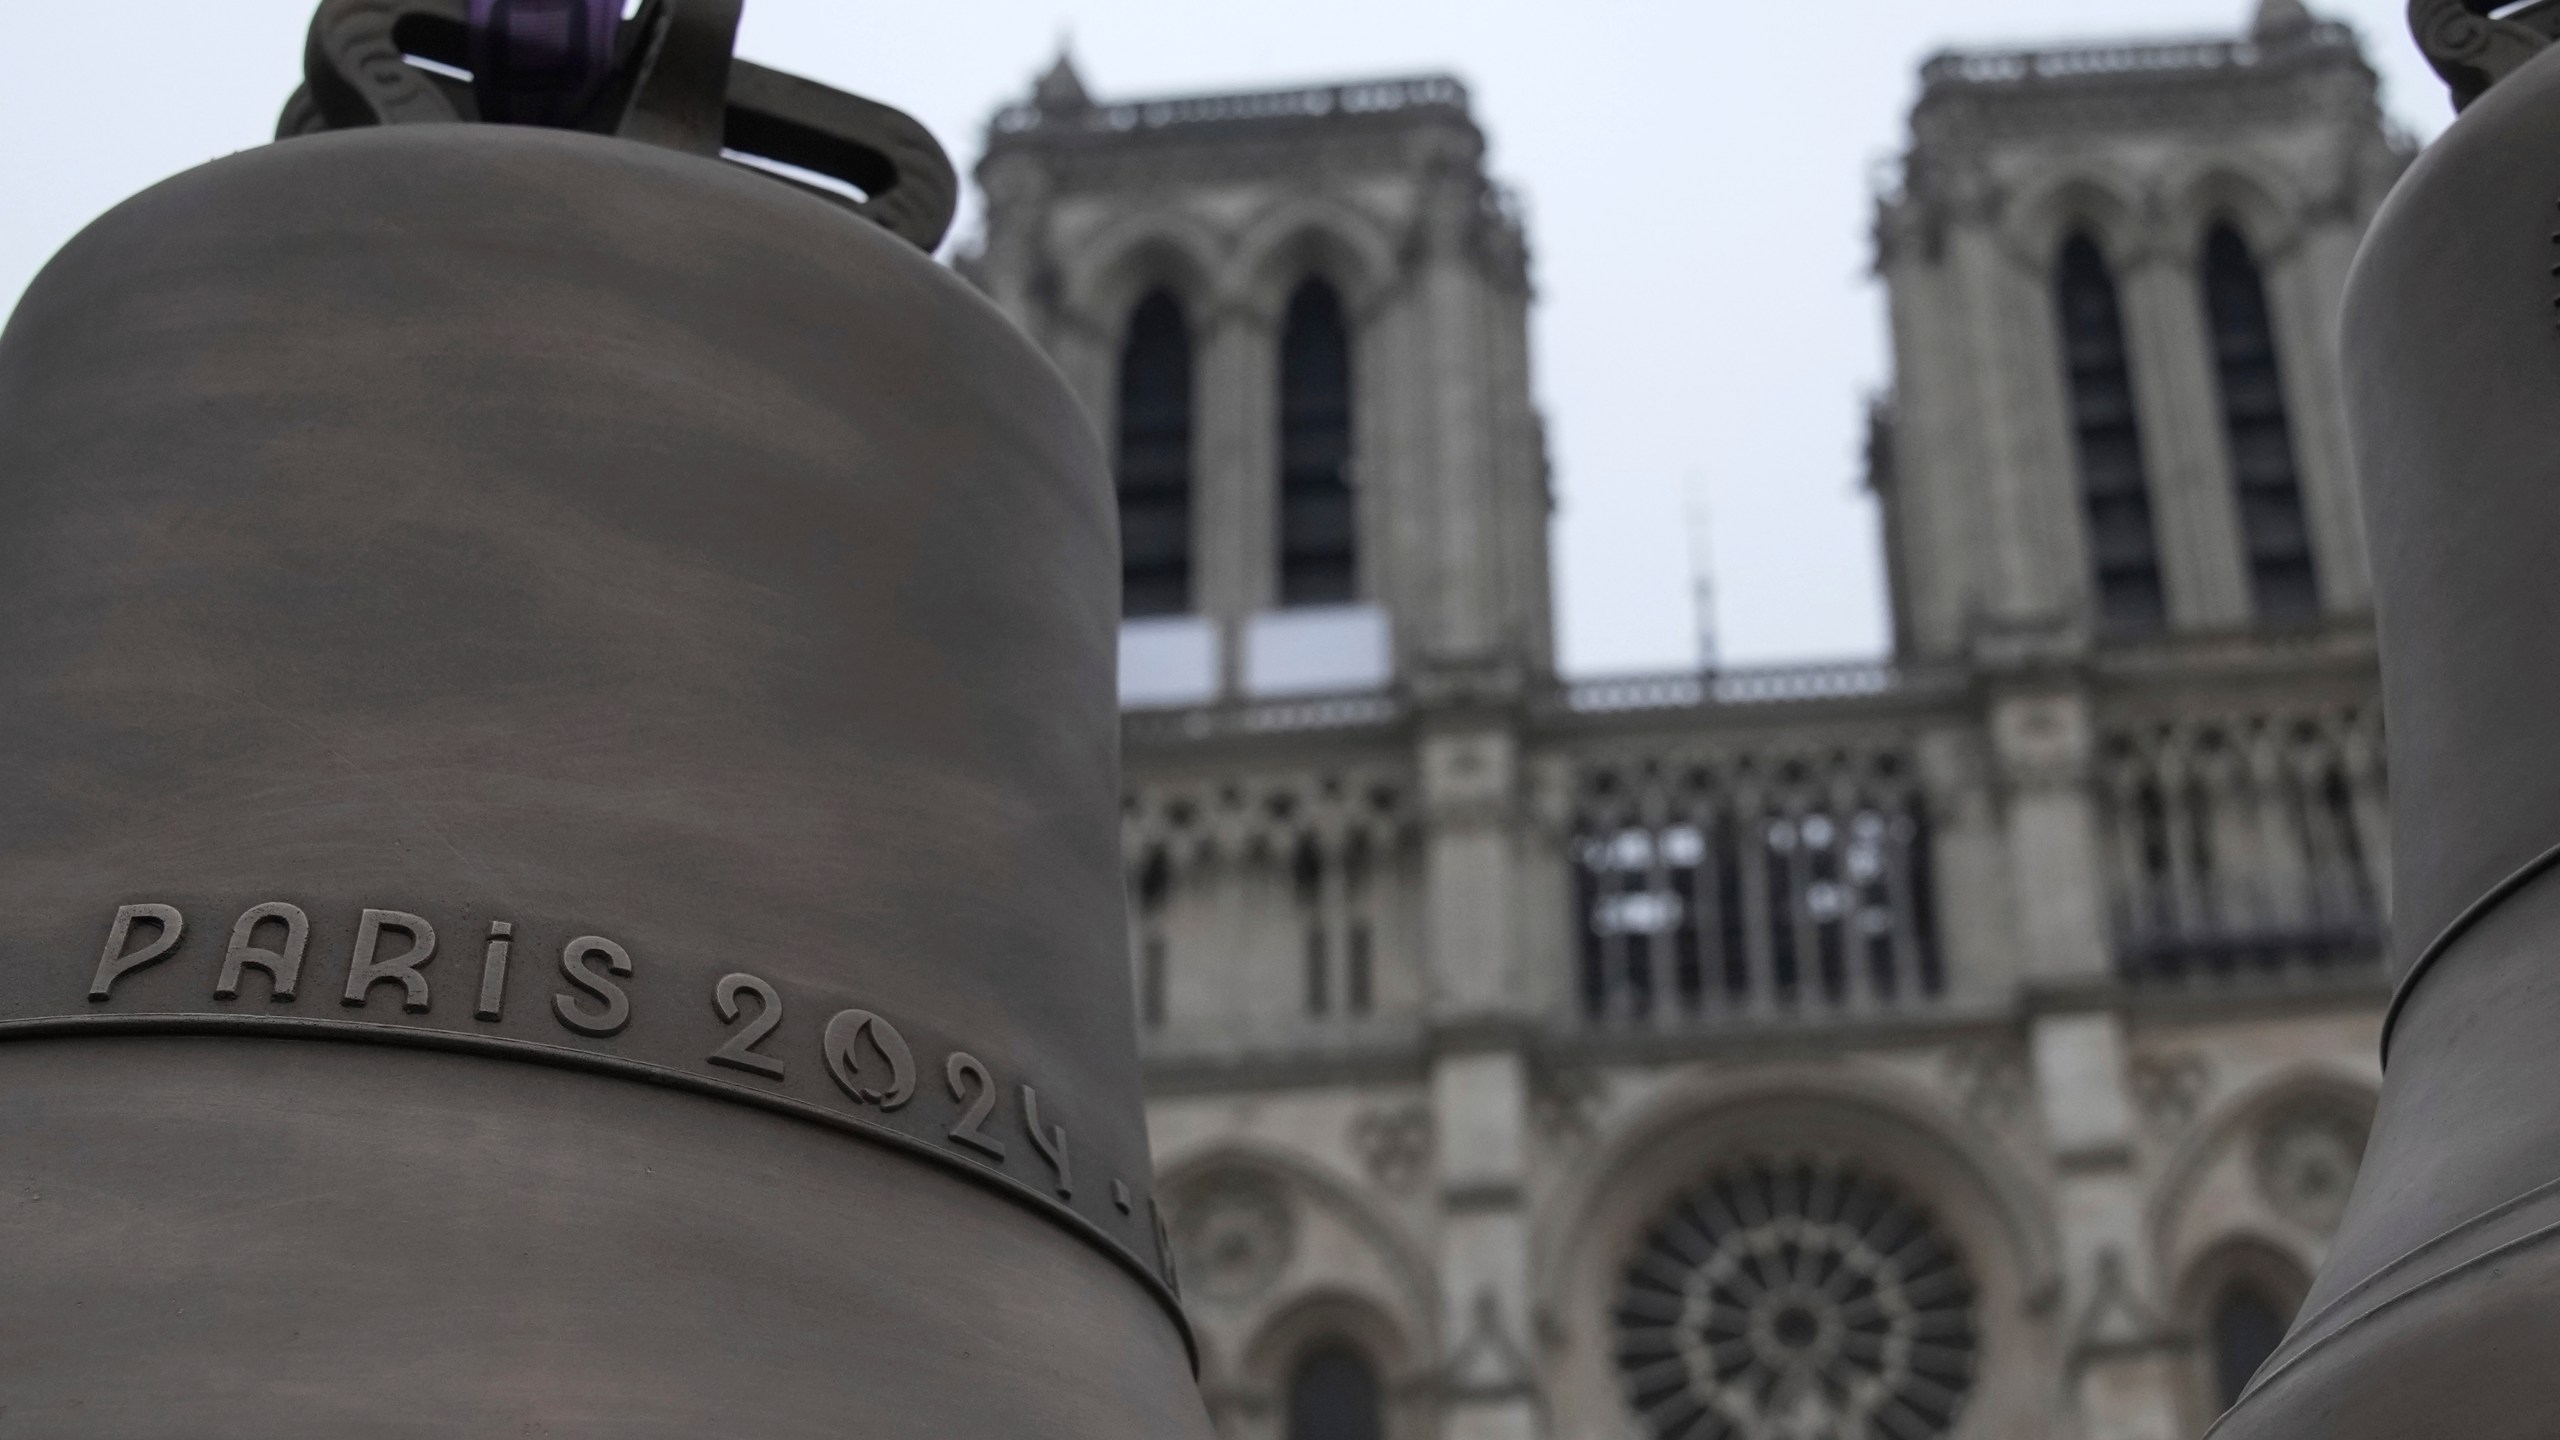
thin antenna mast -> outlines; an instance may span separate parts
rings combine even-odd
[[[1691,472],[1686,486],[1687,536],[1697,666],[1701,672],[1712,673],[1720,667],[1720,651],[1716,622],[1713,548],[1707,483],[1702,473]]]

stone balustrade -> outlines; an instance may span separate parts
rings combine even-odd
[[[2297,59],[2307,53],[2356,53],[2352,30],[2336,22],[2317,22],[2295,35],[2273,40],[2218,38],[1941,53],[1923,64],[1923,89],[1950,87],[2000,87],[2120,78],[2151,78],[2169,74],[2248,70]]]

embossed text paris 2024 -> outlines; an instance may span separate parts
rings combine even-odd
[[[1160,1211],[1122,1176],[1079,1194],[1075,1144],[1031,1082],[1001,1080],[997,1068],[964,1047],[940,1044],[872,1007],[822,1004],[823,1024],[794,1026],[795,1008],[777,985],[747,971],[671,964],[662,973],[695,968],[706,992],[635,1045],[627,1043],[652,1000],[650,966],[604,934],[579,934],[559,945],[553,974],[528,985],[514,921],[489,920],[475,961],[431,970],[442,942],[425,916],[395,909],[361,908],[342,967],[314,954],[314,924],[306,908],[270,900],[239,911],[217,953],[175,904],[139,903],[116,907],[88,984],[88,1013],[181,1027],[243,1021],[447,1048],[503,1051],[520,1058],[626,1072],[828,1121],[955,1163],[1071,1222],[1149,1278],[1171,1286],[1171,1256]],[[812,1039],[825,1084],[805,1074]],[[159,982],[148,997],[132,998],[145,979]]]

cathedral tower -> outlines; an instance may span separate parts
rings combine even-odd
[[[1063,57],[1026,101],[997,116],[978,176],[988,198],[987,238],[976,277],[1056,358],[1097,419],[1117,466],[1123,511],[1126,691],[1137,704],[1355,691],[1449,673],[1515,687],[1551,666],[1545,452],[1530,389],[1526,319],[1530,293],[1522,231],[1507,195],[1483,171],[1484,142],[1459,81],[1436,75],[1273,92],[1096,104]]]
[[[2241,41],[1942,55],[1926,66],[1902,188],[1881,207],[1878,263],[1891,297],[1897,390],[1881,421],[1875,482],[1884,504],[1898,650],[1908,657],[1944,657],[2025,639],[2041,650],[2355,617],[2369,606],[2362,534],[2339,423],[2335,315],[2347,268],[2365,224],[2407,158],[2380,121],[2375,78],[2345,27],[2312,19],[2297,2],[2270,0]]]
[[[1889,1434],[1926,1440],[2175,1440],[2197,1433],[2264,1357],[2320,1260],[2371,1115],[2388,840],[2362,542],[2340,442],[2331,311],[2363,223],[2404,162],[2351,35],[2270,0],[2242,34],[1943,55],[1927,64],[1905,175],[1877,222],[1900,380],[1874,431],[1898,629],[1890,660],[1574,681],[1552,673],[1544,448],[1528,375],[1526,250],[1458,81],[1424,78],[1125,103],[1095,99],[1063,62],[996,120],[981,171],[989,219],[974,278],[1056,358],[1117,464],[1123,538],[1123,841],[1152,1138],[1213,1414],[1226,1440],[1601,1440]]]

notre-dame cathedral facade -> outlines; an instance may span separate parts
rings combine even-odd
[[[2200,1433],[2284,1329],[2345,1201],[2377,1087],[2388,828],[2363,536],[2341,428],[2334,310],[2362,229],[2408,159],[2349,31],[2269,0],[2246,30],[2216,39],[1941,55],[1927,62],[1903,165],[1875,220],[1898,379],[1874,412],[1870,478],[1885,524],[1895,646],[1879,663],[1587,681],[1556,674],[1548,554],[1551,484],[1531,380],[1529,236],[1484,161],[1466,90],[1445,76],[1121,103],[1091,96],[1064,62],[990,128],[978,282],[1056,358],[1116,456],[1124,545],[1125,849],[1152,1129],[1213,1416],[1228,1440],[2175,1440]]]

